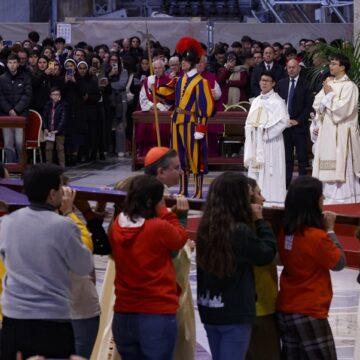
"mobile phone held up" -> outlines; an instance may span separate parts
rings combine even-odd
[[[67,77],[71,77],[74,76],[74,69],[70,68],[66,69],[66,75]]]
[[[114,63],[113,62],[112,67],[114,70],[118,70],[118,64],[117,63]]]

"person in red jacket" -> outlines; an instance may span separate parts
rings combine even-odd
[[[114,317],[112,328],[114,339],[122,360],[152,359],[161,360],[168,360],[172,358],[175,345],[177,329],[176,318],[176,312],[178,307],[180,290],[176,283],[176,276],[174,267],[172,263],[172,253],[181,249],[185,244],[188,237],[186,231],[180,224],[175,214],[167,209],[163,203],[164,185],[153,176],[145,175],[139,175],[132,180],[125,203],[124,209],[115,220],[110,231],[110,238],[116,270],[115,281],[115,291],[116,299],[114,309]]]
[[[327,317],[332,297],[332,288],[330,270],[338,271],[345,267],[345,256],[341,245],[338,241],[334,232],[335,214],[331,212],[323,212],[323,204],[324,198],[322,184],[318,179],[308,176],[301,176],[293,181],[290,186],[285,201],[284,231],[278,236],[278,249],[281,261],[284,267],[280,277],[280,290],[277,301],[278,318],[282,343],[281,359],[314,359],[333,360],[337,359],[334,341]]]

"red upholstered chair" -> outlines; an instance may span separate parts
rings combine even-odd
[[[25,146],[27,150],[33,150],[33,163],[36,164],[36,152],[38,149],[40,158],[40,162],[42,162],[42,156],[40,146],[40,140],[42,125],[42,117],[37,111],[33,110],[29,110],[28,121],[26,125],[25,134]]]

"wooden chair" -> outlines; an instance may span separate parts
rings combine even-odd
[[[221,151],[221,155],[228,157],[229,155],[229,148],[231,151],[231,145],[236,144],[240,144],[240,148],[244,144],[245,138],[244,128],[240,126],[236,125],[224,124],[224,130],[223,135],[219,138],[219,142]],[[224,112],[231,111],[239,111],[248,112],[250,108],[250,103],[246,101],[243,101],[236,104],[230,105],[224,105]]]
[[[42,156],[40,147],[40,143],[42,126],[42,117],[37,111],[33,110],[29,110],[28,121],[25,130],[25,146],[27,150],[33,150],[33,163],[36,164],[36,151],[39,151],[40,162],[42,162]]]

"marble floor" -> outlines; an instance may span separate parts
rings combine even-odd
[[[360,285],[355,281],[359,271],[350,269],[346,269],[340,272],[333,272],[332,277],[334,294],[329,317],[336,343],[337,352],[339,360],[352,360],[350,359],[360,360],[360,355],[355,359],[354,351],[356,334],[358,323],[358,309],[360,290]],[[111,158],[103,162],[98,162],[86,164],[67,169],[66,175],[70,178],[70,184],[81,186],[89,186],[96,187],[111,186],[119,180],[134,174],[131,170],[131,162],[129,158],[117,159],[119,158]],[[197,353],[196,360],[210,360],[211,357],[205,332],[199,318],[196,308],[197,332]],[[106,257],[96,256],[96,265],[98,284],[98,289],[100,292],[107,261]],[[194,301],[196,294],[196,268],[194,258],[193,258],[190,278]],[[207,184],[219,173],[211,172],[204,182]],[[357,336],[360,337],[360,331]],[[281,269],[279,266],[279,273]]]

